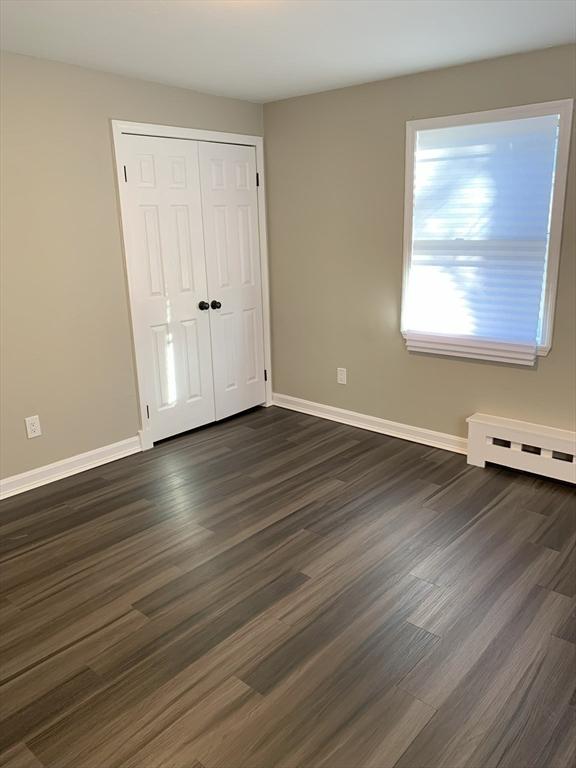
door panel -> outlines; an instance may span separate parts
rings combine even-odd
[[[147,404],[153,441],[211,422],[215,417],[211,354],[210,312],[198,310],[198,303],[208,298],[205,262],[197,142],[139,136],[123,136],[127,175],[124,218],[136,354],[141,394]]]
[[[144,251],[149,279],[149,296],[161,296],[165,294],[165,283],[160,236],[160,231],[159,208],[155,205],[144,205],[140,207],[140,213],[142,218],[141,225],[143,230],[145,250]]]
[[[198,323],[197,319],[194,319],[182,322],[184,337],[185,365],[186,381],[187,385],[186,390],[186,397],[188,402],[196,400],[202,396],[202,369],[200,363],[201,348],[198,331]]]
[[[221,302],[221,309],[210,309],[210,318],[216,418],[220,419],[264,402],[265,396],[262,303],[256,179],[256,160],[254,147],[203,142],[199,146],[200,170],[209,299]]]

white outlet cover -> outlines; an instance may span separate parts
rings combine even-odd
[[[337,383],[340,384],[346,384],[347,382],[347,369],[345,368],[337,368]]]
[[[28,438],[33,438],[38,437],[42,435],[42,433],[39,416],[38,415],[34,415],[25,418],[26,430]]]

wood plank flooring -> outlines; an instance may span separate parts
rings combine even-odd
[[[465,457],[276,408],[257,410],[164,443],[154,449],[1,502],[0,767],[5,768],[497,768],[570,768],[576,756],[576,705],[575,682],[576,515],[574,491],[568,486],[501,469],[467,467]]]

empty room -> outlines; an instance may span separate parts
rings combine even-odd
[[[576,0],[0,0],[0,265],[0,768],[572,768],[576,763],[576,138]]]

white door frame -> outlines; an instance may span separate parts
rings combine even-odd
[[[125,241],[123,223],[128,217],[128,203],[121,146],[121,138],[123,134],[132,134],[152,137],[169,138],[209,142],[236,144],[254,147],[256,152],[256,167],[259,178],[259,185],[257,189],[259,234],[260,240],[262,300],[264,343],[264,356],[267,379],[265,383],[265,406],[272,405],[271,335],[270,324],[270,299],[266,215],[266,208],[263,137],[214,131],[118,120],[111,120],[118,190],[122,222],[122,239],[124,259],[128,280],[132,328],[134,335],[134,316],[132,312],[132,305],[130,263],[127,257],[127,245]],[[142,450],[154,447],[146,411],[146,404],[141,393],[142,389],[138,380],[138,392],[141,428],[139,432]],[[134,359],[136,359],[134,338],[132,339]]]

